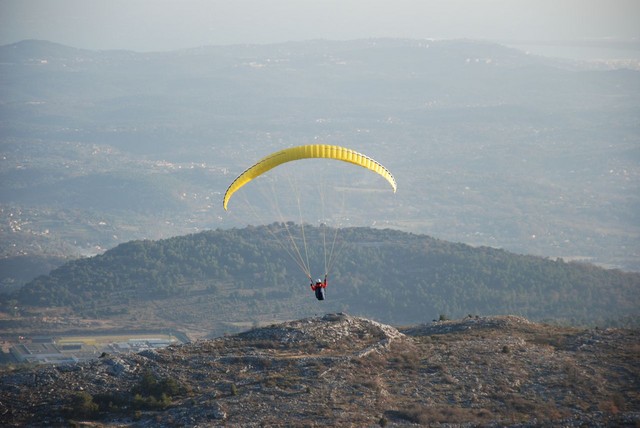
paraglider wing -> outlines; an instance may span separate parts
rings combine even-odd
[[[395,193],[397,186],[395,180],[391,173],[381,164],[365,155],[350,149],[333,145],[317,144],[294,147],[282,150],[268,155],[246,170],[233,181],[226,192],[223,201],[223,206],[225,210],[232,195],[243,186],[255,178],[275,167],[287,162],[308,158],[323,158],[334,159],[358,165],[375,172],[384,177],[392,187]]]

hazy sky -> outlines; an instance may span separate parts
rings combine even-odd
[[[314,39],[340,40],[376,37],[428,38],[466,38],[499,41],[558,41],[613,38],[640,41],[640,0],[0,0],[0,45],[27,39],[42,39],[88,49],[127,49],[141,51],[168,50],[214,44],[265,43]]]

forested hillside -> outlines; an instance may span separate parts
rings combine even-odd
[[[267,226],[211,231],[157,241],[135,241],[123,244],[98,256],[73,261],[27,284],[14,297],[23,305],[48,306],[70,306],[79,313],[104,315],[112,304],[125,312],[147,300],[162,301],[196,294],[215,301],[217,306],[250,320],[267,311],[265,303],[275,301],[282,317],[300,315],[298,302],[316,303],[313,310],[337,309],[391,323],[412,323],[429,321],[440,316],[461,317],[470,314],[518,314],[533,319],[593,325],[637,324],[640,307],[640,274],[609,270],[589,265],[513,254],[502,250],[484,247],[478,248],[388,229],[352,228],[339,230],[337,244],[338,258],[330,271],[326,302],[316,302],[308,288],[308,281],[283,246],[290,239],[287,230],[297,239],[305,238],[309,248],[309,260],[322,267],[323,240],[335,230],[317,227],[275,223]]]

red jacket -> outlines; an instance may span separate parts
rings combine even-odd
[[[311,289],[314,291],[319,288],[326,288],[327,286],[327,279],[325,276],[324,282],[316,283],[315,284],[313,283],[310,284]]]

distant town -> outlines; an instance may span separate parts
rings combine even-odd
[[[72,336],[35,336],[31,338],[22,337],[20,343],[12,345],[9,349],[9,355],[5,355],[7,362],[41,364],[66,364],[89,360],[97,358],[104,354],[117,354],[164,348],[171,345],[185,343],[189,340],[181,333],[150,333],[138,334],[123,334]]]

